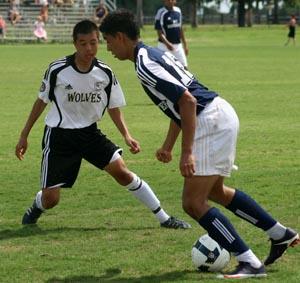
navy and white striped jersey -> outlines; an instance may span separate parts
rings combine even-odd
[[[169,10],[165,7],[160,8],[157,12],[155,18],[155,29],[157,30],[161,30],[166,37],[168,41],[174,44],[179,44],[181,41],[181,37],[182,15],[181,10],[180,8],[175,6],[172,10]],[[159,41],[161,41],[160,38]]]
[[[214,99],[218,94],[212,91],[197,81],[193,75],[183,67],[183,66],[173,55],[168,52],[164,52],[157,48],[147,46],[140,42],[139,42],[135,50],[135,66],[137,74],[146,93],[160,109],[180,126],[180,118],[178,102],[182,95],[187,89],[197,100],[197,114],[199,114],[204,108],[206,104]]]
[[[38,97],[46,103],[52,102],[51,108],[46,117],[45,123],[50,127],[56,127],[72,129],[77,129],[86,127],[100,120],[104,113],[106,108],[112,108],[124,106],[126,104],[123,92],[113,72],[107,65],[95,58],[89,71],[84,73],[78,70],[74,62],[75,56],[74,54],[58,60],[50,64],[44,76]]]

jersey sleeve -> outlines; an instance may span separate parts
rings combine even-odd
[[[177,103],[187,88],[174,76],[168,71],[155,61],[150,61],[145,62],[139,59],[138,72],[138,76],[144,85],[147,85],[154,88],[157,91],[174,103]]]
[[[49,97],[50,83],[48,79],[46,77],[46,73],[48,72],[46,72],[44,77],[41,83],[41,85],[39,90],[38,97],[45,103],[49,103],[50,101]]]
[[[155,30],[162,30],[161,21],[160,23],[161,19],[161,10],[158,10],[155,17],[155,22],[154,26]]]
[[[124,94],[120,85],[117,79],[113,73],[112,80],[112,84],[110,98],[108,106],[108,108],[112,108],[121,107],[126,105]]]

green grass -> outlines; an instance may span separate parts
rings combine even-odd
[[[162,282],[218,282],[212,274],[197,273],[191,264],[190,253],[192,243],[206,232],[182,212],[181,205],[182,180],[178,170],[179,144],[175,147],[173,163],[166,165],[155,162],[154,153],[163,140],[169,121],[157,110],[143,92],[136,78],[133,65],[129,62],[119,62],[106,52],[106,46],[101,44],[98,56],[113,68],[126,95],[128,106],[123,109],[132,134],[141,142],[142,152],[135,156],[126,149],[124,155],[127,165],[151,185],[159,197],[163,206],[168,212],[191,222],[194,227],[189,231],[171,231],[161,229],[153,216],[128,193],[103,172],[84,162],[79,177],[73,189],[63,191],[60,204],[41,218],[38,227],[24,228],[19,223],[26,208],[30,205],[39,186],[40,147],[43,125],[43,117],[38,121],[30,135],[30,146],[23,162],[18,161],[14,155],[14,148],[37,93],[43,73],[52,60],[73,52],[73,45],[4,45],[0,46],[0,99],[0,169],[0,283],[25,282],[85,282],[143,283]],[[230,26],[202,26],[195,30],[187,28],[186,33],[190,47],[189,68],[205,85],[217,91],[235,107],[240,118],[241,127],[236,164],[241,168],[226,181],[228,185],[243,188],[284,224],[300,230],[300,75],[300,47],[283,47],[287,31],[281,27],[254,27],[250,29],[240,29]],[[299,266],[300,248],[289,250],[279,263],[267,268],[269,277],[261,282],[300,282]],[[270,249],[266,234],[223,210],[231,219],[242,236],[262,260]],[[98,126],[115,142],[126,147],[109,118],[105,117]],[[155,45],[155,34],[149,26],[142,33],[146,43]],[[232,260],[230,268],[236,263]]]

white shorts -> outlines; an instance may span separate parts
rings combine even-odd
[[[193,151],[195,157],[196,169],[195,175],[202,176],[217,175],[229,177],[233,168],[236,150],[236,145],[239,128],[239,119],[233,107],[226,101],[220,97],[216,97],[212,102],[208,104],[204,110],[197,116],[197,123]]]
[[[182,63],[184,67],[186,67],[188,66],[186,56],[183,47],[181,43],[179,44],[172,44],[175,50],[171,51],[166,47],[166,45],[159,41],[157,47],[161,50],[170,52],[172,54]]]

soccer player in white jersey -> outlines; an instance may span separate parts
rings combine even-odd
[[[155,18],[155,29],[157,30],[158,40],[158,48],[164,51],[169,51],[187,68],[188,65],[186,56],[188,55],[188,48],[184,32],[182,25],[182,13],[180,8],[176,6],[176,0],[164,0],[164,7],[160,8],[157,12]]]
[[[239,120],[232,106],[215,92],[210,90],[202,84],[171,54],[143,44],[139,39],[139,30],[131,11],[117,11],[107,16],[100,26],[101,31],[107,44],[107,48],[118,60],[131,60],[135,65],[137,75],[145,91],[152,101],[171,119],[169,129],[162,145],[156,152],[156,156],[159,161],[167,163],[172,160],[172,149],[180,132],[182,132],[181,151],[179,166],[181,174],[184,178],[183,199],[183,209],[205,229],[214,240],[234,255],[239,263],[236,269],[227,274],[219,275],[220,278],[266,277],[265,266],[271,264],[280,257],[289,246],[294,246],[299,243],[299,236],[297,232],[280,224],[247,194],[237,189],[230,188],[224,185],[224,177],[229,177],[234,163],[236,144],[239,127]],[[242,219],[247,221],[266,232],[271,240],[271,247],[270,252],[263,264],[241,238],[230,222],[219,209],[210,206],[208,199],[222,205]]]
[[[98,168],[107,172],[122,186],[126,187],[134,196],[153,212],[163,227],[170,228],[190,228],[189,224],[172,216],[171,217],[160,207],[160,203],[148,184],[127,168],[121,156],[122,149],[117,146],[103,134],[96,124],[107,110],[112,120],[123,137],[131,152],[135,154],[140,151],[139,143],[131,137],[119,107],[125,106],[124,95],[114,74],[110,68],[95,57],[97,52],[99,39],[99,31],[95,23],[88,20],[84,20],[75,25],[73,32],[73,40],[76,51],[73,55],[67,56],[50,64],[45,74],[38,96],[16,146],[16,155],[21,161],[26,152],[28,136],[34,124],[44,110],[48,103],[52,103],[46,119],[46,124],[43,139],[43,149],[41,169],[41,189],[37,194],[33,204],[25,213],[22,220],[22,224],[35,224],[42,212],[55,206],[59,200],[61,188],[72,187],[77,177],[82,159],[86,160]]]

